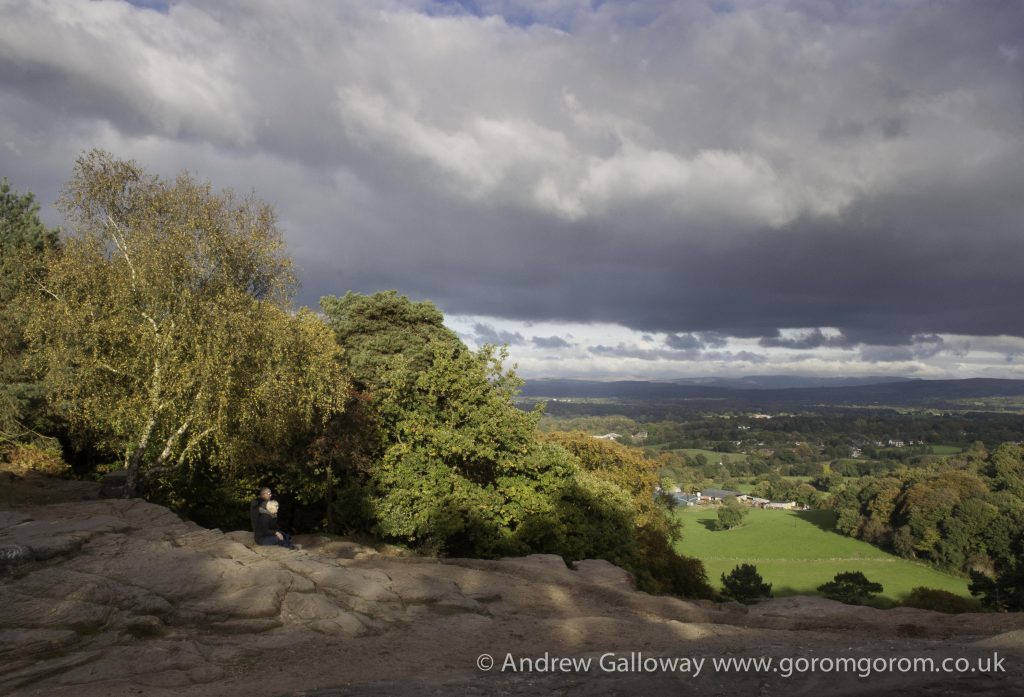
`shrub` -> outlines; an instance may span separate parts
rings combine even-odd
[[[925,587],[915,587],[903,605],[910,607],[947,613],[954,613],[977,612],[981,611],[981,605],[977,600],[971,599],[943,590]]]
[[[883,592],[883,586],[878,583],[869,581],[861,571],[849,571],[836,574],[833,581],[820,585],[817,590],[827,597],[847,604],[858,605],[863,605],[877,594]]]
[[[745,604],[750,604],[760,599],[772,597],[772,585],[765,582],[758,572],[756,566],[749,564],[742,564],[737,566],[727,575],[723,573],[721,579],[723,586],[723,596]]]
[[[69,466],[63,459],[59,450],[52,447],[45,447],[33,444],[13,444],[0,453],[0,469],[21,475],[30,472],[37,472],[53,476],[63,476],[69,473]]]

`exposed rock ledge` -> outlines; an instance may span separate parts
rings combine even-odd
[[[355,543],[321,536],[306,537],[304,551],[251,547],[249,532],[223,533],[183,521],[165,508],[137,500],[96,500],[0,510],[0,693],[24,695],[239,695],[548,694],[782,694],[1024,694],[1024,620],[1010,615],[945,615],[913,610],[880,611],[811,598],[779,599],[748,608],[732,604],[695,603],[637,592],[628,573],[603,561],[587,560],[568,568],[558,556],[541,555],[496,561],[431,559],[383,554]],[[1007,673],[984,675],[880,674],[868,679],[819,673],[786,678],[770,673],[705,674],[697,677],[668,673],[485,673],[475,668],[478,653],[524,657],[549,655],[597,658],[605,652],[642,652],[646,656],[888,657],[893,656],[986,657],[995,650],[1005,657]]]

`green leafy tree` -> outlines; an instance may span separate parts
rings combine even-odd
[[[772,597],[772,585],[764,582],[755,565],[749,564],[742,564],[737,566],[727,575],[723,573],[721,577],[723,588],[722,595],[738,602],[746,604],[751,604],[759,600]]]
[[[733,497],[730,497],[725,500],[724,504],[718,507],[717,514],[719,529],[724,530],[732,529],[741,525],[747,514],[748,510]]]
[[[978,596],[983,606],[989,609],[1001,612],[1015,612],[1024,611],[1024,563],[1016,559],[1000,565],[994,577],[974,570],[970,572],[971,582],[968,587],[973,596]]]
[[[295,282],[272,209],[254,198],[240,199],[229,192],[216,193],[185,174],[168,182],[99,150],[81,156],[59,202],[71,231],[61,252],[48,254],[46,273],[33,276],[19,299],[34,363],[62,414],[110,451],[120,453],[128,473],[125,495],[136,496],[148,478],[172,477],[201,462],[214,463],[218,471],[237,478],[257,438],[274,439],[341,411],[348,387],[338,347],[326,326],[310,312],[291,313],[289,301]]]
[[[866,603],[883,590],[883,586],[878,583],[869,581],[861,571],[849,571],[836,574],[833,580],[819,586],[817,590],[827,597],[843,603],[855,605],[862,605]]]
[[[556,449],[539,447],[535,435],[539,414],[519,411],[512,400],[521,383],[512,371],[502,369],[503,353],[490,346],[473,353],[443,323],[443,315],[429,302],[414,303],[392,291],[366,296],[350,293],[341,298],[325,297],[320,303],[345,355],[355,383],[363,397],[357,460],[344,463],[350,470],[341,500],[354,502],[362,520],[349,520],[349,524],[367,524],[386,538],[451,554],[495,555],[520,552],[531,548],[527,538],[538,529],[530,520],[555,516],[547,491],[555,491],[571,479],[573,467],[570,456]]]
[[[57,230],[46,227],[39,218],[39,206],[31,193],[21,194],[13,190],[7,180],[3,179],[0,183],[0,438],[11,444],[38,424],[38,418],[32,417],[42,409],[41,390],[23,368],[23,355],[26,348],[23,335],[24,320],[16,311],[13,299],[22,291],[29,276],[41,274],[45,250],[56,248],[59,243]]]
[[[503,365],[506,353],[489,345],[472,352],[443,323],[443,317],[431,303],[414,303],[392,291],[366,296],[350,293],[341,298],[324,298],[321,305],[342,347],[361,396],[358,457],[342,462],[339,498],[358,513],[345,519],[353,527],[364,525],[385,538],[446,555],[492,556],[541,552],[560,554],[566,559],[603,558],[631,569],[644,590],[708,596],[710,592],[699,561],[677,556],[671,550],[672,526],[650,497],[657,479],[657,465],[622,445],[603,450],[596,440],[581,434],[555,434],[541,439],[537,429],[540,411],[522,412],[513,401],[522,381]]]
[[[992,452],[986,465],[985,470],[993,480],[996,489],[1008,491],[1019,498],[1024,499],[1024,448],[1015,443],[1004,443]]]

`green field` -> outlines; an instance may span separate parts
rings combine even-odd
[[[842,571],[861,571],[871,580],[883,584],[882,597],[892,601],[904,599],[915,586],[943,589],[968,597],[967,580],[943,573],[925,564],[899,558],[867,543],[833,532],[834,516],[833,512],[813,510],[797,512],[751,509],[742,527],[724,531],[713,530],[718,515],[715,508],[698,506],[676,510],[683,525],[683,539],[676,547],[681,553],[699,558],[704,562],[710,582],[720,588],[720,576],[742,563],[754,563],[766,582],[773,584],[773,595],[817,594],[816,588]]]
[[[931,448],[932,453],[936,455],[953,455],[962,452],[962,448],[956,446],[944,445],[933,445]]]

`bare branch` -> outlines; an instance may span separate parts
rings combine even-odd
[[[177,464],[178,468],[182,467],[185,461],[187,454],[207,436],[214,432],[215,428],[209,427],[192,438],[180,454]]]
[[[59,302],[63,302],[61,298],[39,281],[35,279],[35,282],[38,288],[50,296],[54,299]]]
[[[185,433],[191,424],[191,418],[187,418],[181,425],[165,442],[165,447],[156,461],[158,466],[162,466],[168,459],[174,447],[183,434]]]
[[[111,366],[107,363],[102,361],[96,361],[96,365],[114,374],[126,377],[131,377],[122,371],[115,368]]]
[[[149,322],[153,329],[155,333],[159,333],[159,329],[157,323],[153,319],[153,318],[143,311],[140,311],[140,315]]]
[[[111,228],[111,237],[127,263],[129,268],[131,280],[132,289],[136,290],[136,272],[127,248],[127,243],[122,231],[111,215],[108,212],[107,217],[108,228]]]

